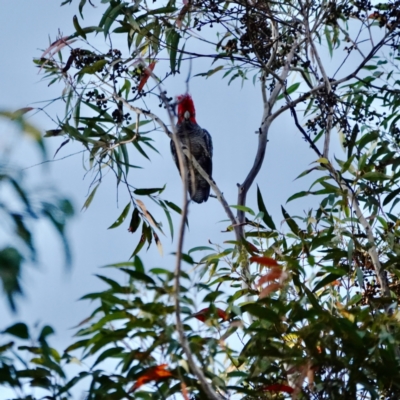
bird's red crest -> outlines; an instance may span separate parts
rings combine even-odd
[[[189,94],[185,94],[177,97],[178,111],[178,123],[180,123],[185,119],[184,115],[187,110],[190,114],[189,120],[193,123],[196,123],[195,115],[195,109],[193,101],[190,95]]]

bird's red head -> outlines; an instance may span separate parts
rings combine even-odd
[[[195,117],[195,109],[193,101],[190,95],[189,94],[185,94],[177,97],[178,111],[178,123],[182,123],[184,120],[188,120],[192,122],[193,123],[197,123]]]

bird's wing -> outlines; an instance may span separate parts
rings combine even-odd
[[[203,134],[205,146],[208,154],[210,158],[211,159],[213,155],[213,147],[212,140],[211,136],[207,130],[203,129]]]
[[[205,152],[204,157],[202,161],[202,165],[203,169],[207,172],[210,177],[212,177],[212,164],[213,148],[211,135],[209,134],[207,130],[203,129],[203,136],[204,140]]]
[[[179,163],[178,159],[175,145],[172,139],[171,139],[170,143],[171,153],[174,160],[178,168],[179,171]]]

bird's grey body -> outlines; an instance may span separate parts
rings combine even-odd
[[[198,124],[186,119],[179,123],[178,122],[176,132],[179,140],[185,148],[189,150],[196,160],[204,170],[211,178],[212,174],[212,152],[213,154],[212,140],[210,135],[206,130],[201,128]],[[210,186],[194,167],[188,163],[188,188],[189,194],[192,200],[198,203],[201,203],[207,201],[210,193]],[[171,151],[176,164],[179,170],[179,163],[177,157],[175,145],[172,139],[171,141]]]

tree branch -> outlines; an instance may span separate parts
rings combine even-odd
[[[260,170],[264,160],[266,148],[268,140],[268,134],[270,126],[273,120],[271,117],[271,113],[272,109],[288,75],[291,61],[299,44],[296,39],[289,53],[283,70],[275,87],[271,94],[269,99],[265,105],[260,129],[258,148],[254,163],[244,182],[238,185],[238,196],[237,205],[245,205],[247,193]],[[245,222],[245,214],[242,210],[238,210],[237,217],[238,224]],[[243,225],[240,225],[240,236],[243,237],[244,230]]]

